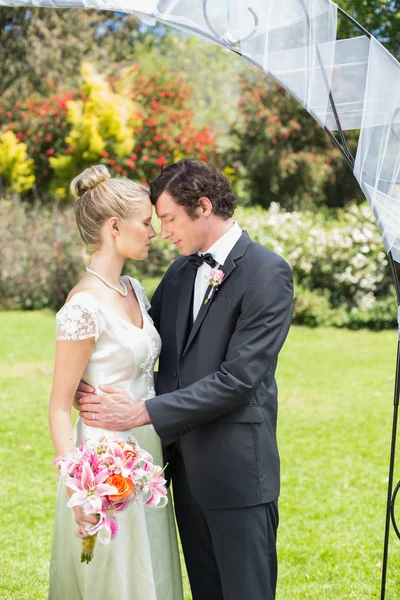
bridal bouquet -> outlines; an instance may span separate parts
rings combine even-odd
[[[89,563],[93,557],[97,536],[101,543],[106,544],[118,533],[119,525],[115,515],[124,510],[133,502],[159,507],[165,506],[168,502],[166,484],[161,467],[154,465],[152,456],[140,447],[135,439],[130,437],[127,443],[116,437],[103,437],[96,441],[87,440],[77,448],[72,449],[65,457],[58,457],[53,464],[57,466],[59,475],[74,492],[66,505],[72,507],[80,505],[86,515],[94,515],[99,518],[98,523],[91,528],[85,527],[91,536],[83,539],[81,562]]]

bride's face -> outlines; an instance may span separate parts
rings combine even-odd
[[[122,221],[117,219],[115,220],[110,219],[109,226],[115,241],[115,246],[118,253],[124,260],[130,258],[136,260],[143,260],[147,258],[151,245],[151,241],[156,235],[151,223],[152,215],[152,205],[148,197],[140,203],[140,205],[135,207],[133,215]]]

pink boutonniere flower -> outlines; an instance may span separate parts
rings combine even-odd
[[[216,269],[212,269],[210,275],[209,282],[209,286],[211,286],[211,289],[209,294],[205,300],[203,304],[207,304],[214,290],[218,288],[224,278],[225,274],[222,270]]]

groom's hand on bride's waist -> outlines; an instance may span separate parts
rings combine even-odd
[[[124,391],[117,387],[108,385],[98,387],[102,394],[86,393],[82,394],[83,390],[80,384],[81,396],[78,409],[81,417],[86,425],[94,427],[116,431],[120,431],[149,424],[151,423],[144,401],[136,402]]]

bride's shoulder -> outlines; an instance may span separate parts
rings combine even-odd
[[[144,290],[143,286],[142,285],[139,280],[133,277],[126,275],[125,275],[121,277],[121,280],[127,285],[130,283],[135,291],[138,290]]]
[[[91,299],[96,300],[99,293],[96,286],[90,286],[85,282],[79,282],[75,287],[71,289],[66,299],[65,304],[73,301],[77,298],[85,298],[89,301]]]
[[[69,318],[73,313],[77,316],[81,313],[96,315],[102,302],[96,298],[96,292],[86,286],[82,286],[79,284],[69,292],[64,304],[57,313],[57,318],[68,316]]]
[[[85,287],[78,284],[69,293],[65,303],[57,313],[56,317],[57,339],[66,340],[81,340],[93,336],[97,342],[100,331],[100,324],[98,312],[98,303],[95,297]]]
[[[150,303],[147,297],[147,295],[144,287],[140,281],[139,280],[129,276],[124,276],[122,279],[124,280],[125,284],[129,284],[127,283],[130,282],[135,292],[138,297],[138,299],[142,301],[147,311],[150,307]]]

